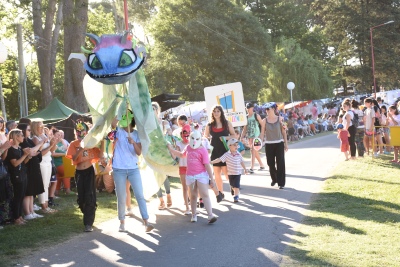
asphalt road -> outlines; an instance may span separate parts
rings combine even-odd
[[[197,223],[190,223],[190,216],[183,216],[183,203],[180,190],[172,190],[173,207],[159,212],[157,199],[148,203],[150,218],[156,228],[150,234],[145,233],[137,209],[135,217],[126,219],[126,233],[118,232],[119,222],[117,218],[95,226],[95,231],[91,233],[83,233],[61,244],[37,252],[21,261],[18,266],[122,266],[161,266],[165,267],[180,266],[279,266],[288,244],[292,243],[296,230],[306,211],[313,196],[319,192],[331,169],[343,160],[339,148],[339,142],[334,134],[308,139],[290,145],[286,157],[287,180],[285,189],[279,190],[277,186],[272,188],[268,171],[257,171],[253,174],[242,176],[241,185],[242,189],[239,203],[234,203],[228,191],[229,183],[224,182],[226,200],[218,204],[213,197],[213,211],[220,217],[214,225],[207,225],[207,217],[204,211],[198,217]]]

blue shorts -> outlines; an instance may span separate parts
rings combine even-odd
[[[50,181],[51,182],[57,182],[57,180],[56,175],[52,175]]]
[[[241,176],[240,174],[238,175],[228,175],[229,181],[230,186],[234,188],[240,188],[240,180]]]

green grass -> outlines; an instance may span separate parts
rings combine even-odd
[[[283,266],[361,266],[365,267],[372,266],[400,266],[400,182],[399,175],[400,165],[393,165],[389,161],[393,157],[386,156],[378,159],[366,158],[345,162],[336,168],[331,177],[326,180],[323,191],[314,199],[310,206],[310,210],[294,236],[295,243],[290,244]]]
[[[15,225],[7,225],[0,232],[0,267],[11,266],[15,266],[20,258],[40,249],[54,245],[69,239],[69,238],[83,233],[84,226],[82,220],[83,216],[76,202],[76,195],[65,195],[61,194],[61,197],[55,201],[60,205],[56,207],[59,211],[53,214],[47,214],[42,218],[29,221],[26,225],[19,226]],[[117,217],[117,204],[115,195],[105,192],[97,193],[97,207],[94,227],[100,223]],[[172,188],[180,187],[179,178],[170,178]],[[132,193],[132,201],[135,206],[136,203]]]

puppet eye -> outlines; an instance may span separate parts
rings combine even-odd
[[[136,57],[133,51],[134,50],[124,50],[121,55],[118,67],[124,67],[128,66],[132,64],[136,61]]]
[[[96,55],[97,54],[91,54],[90,56],[89,54],[88,60],[89,66],[93,69],[102,69],[103,67],[100,61]]]

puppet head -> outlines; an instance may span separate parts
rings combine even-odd
[[[82,121],[77,121],[77,123],[75,125],[75,129],[77,138],[82,139],[86,136],[89,130],[89,128],[87,124]]]
[[[86,60],[83,54],[72,53],[68,59],[75,58],[81,59],[84,63],[84,67],[88,75],[95,80],[104,84],[122,84],[128,81],[133,74],[141,67],[145,59],[145,48],[136,46],[132,41],[127,31],[123,35],[119,34],[113,34],[103,35],[100,37],[94,34],[87,33],[86,35],[96,47],[91,51],[82,47],[82,51],[86,54],[88,54]]]
[[[122,117],[120,121],[119,122],[119,127],[124,128],[128,127],[129,123],[133,124],[132,123],[132,119],[134,118],[133,112],[129,110],[128,115],[128,120],[127,118],[127,114],[122,115]],[[133,126],[134,128],[134,125]]]
[[[188,143],[189,142],[189,138],[191,131],[190,125],[187,124],[183,126],[181,132],[181,137],[184,143]]]
[[[202,144],[202,140],[201,133],[199,131],[195,130],[190,134],[190,147],[194,149],[198,149]]]

